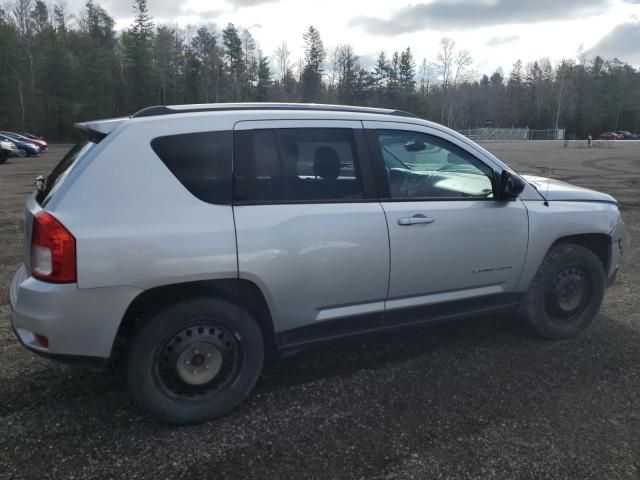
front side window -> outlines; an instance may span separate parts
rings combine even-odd
[[[412,198],[429,199],[493,198],[492,169],[484,164],[462,149],[451,143],[438,137],[418,132],[394,130],[379,130],[378,135],[379,145],[384,162],[389,185],[391,199],[408,199]]]
[[[364,198],[357,153],[352,129],[304,128],[291,129],[274,129],[254,130],[250,135],[252,146],[246,150],[249,158],[243,159],[247,164],[247,191],[245,200],[251,202],[285,202],[350,201]]]

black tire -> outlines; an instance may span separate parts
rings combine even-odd
[[[19,150],[18,148],[18,155],[20,158],[24,158],[29,156],[29,152],[25,149],[24,148],[20,148]]]
[[[138,403],[157,418],[173,424],[194,424],[225,415],[245,399],[253,388],[261,371],[264,357],[264,344],[259,326],[248,312],[231,303],[216,299],[202,298],[183,301],[167,307],[144,318],[134,334],[128,358],[128,378],[131,390]]]
[[[563,339],[576,335],[590,326],[596,317],[601,305],[606,287],[606,277],[603,265],[597,256],[589,249],[579,245],[567,243],[562,243],[553,247],[547,254],[523,299],[521,314],[537,334],[549,339]]]
[[[6,156],[0,156],[0,164],[4,164],[8,159],[10,157]]]

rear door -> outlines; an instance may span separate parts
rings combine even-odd
[[[278,121],[243,121],[236,125],[234,133],[234,212],[237,236],[239,276],[259,284],[269,304],[280,343],[292,343],[378,325],[384,307],[389,277],[389,251],[387,227],[383,210],[377,199],[361,122],[349,121]]]
[[[496,201],[493,178],[494,168],[468,151],[453,137],[429,127],[391,122],[365,122],[370,148],[374,152],[384,211],[388,222],[391,260],[389,294],[386,304],[385,323],[414,321],[413,314],[423,317],[428,310],[447,315],[447,305],[456,311],[466,308],[485,308],[511,301],[509,293],[513,291],[523,267],[528,241],[528,217],[526,209],[520,200]]]

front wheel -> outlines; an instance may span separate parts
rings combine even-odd
[[[128,377],[131,391],[137,402],[159,419],[174,424],[194,424],[224,415],[245,399],[255,384],[261,370],[264,356],[264,346],[260,329],[249,313],[235,305],[222,300],[203,298],[184,301],[167,307],[143,320],[133,339],[128,362]]]
[[[595,319],[602,302],[606,286],[606,277],[602,262],[591,250],[580,245],[565,243],[554,246],[547,254],[524,298],[521,310],[525,319],[539,335],[551,339],[560,339],[573,336],[589,327]]]
[[[18,155],[20,158],[24,158],[28,156],[29,156],[29,152],[25,149],[24,148],[20,148],[19,150],[18,148]]]

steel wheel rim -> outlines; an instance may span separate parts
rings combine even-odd
[[[216,324],[195,322],[190,326],[182,328],[166,336],[155,351],[153,372],[155,382],[167,397],[182,403],[201,403],[209,400],[236,380],[244,359],[241,337],[222,325]]]
[[[571,266],[557,272],[548,286],[545,297],[545,307],[547,314],[555,320],[563,322],[569,322],[573,320],[583,312],[587,305],[591,289],[590,278],[585,270],[578,266]]]

